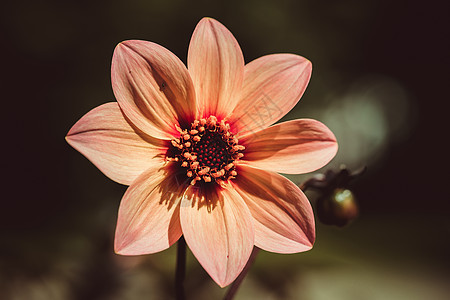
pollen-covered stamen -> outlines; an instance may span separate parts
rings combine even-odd
[[[207,182],[215,182],[222,185],[225,182],[237,176],[235,162],[244,156],[243,152],[245,147],[238,144],[238,140],[230,131],[230,125],[223,120],[219,121],[214,115],[209,117],[196,120],[192,123],[190,127],[184,130],[177,126],[175,127],[180,134],[180,137],[172,140],[171,143],[174,148],[167,153],[170,153],[166,159],[169,161],[179,161],[181,167],[186,168],[186,176],[192,178],[190,183],[193,185],[200,181]]]

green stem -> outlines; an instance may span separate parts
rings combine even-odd
[[[177,243],[177,258],[176,263],[175,284],[175,288],[176,300],[185,300],[184,284],[186,265],[186,243],[183,236],[182,236]]]

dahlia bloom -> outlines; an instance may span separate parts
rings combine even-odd
[[[296,253],[311,249],[315,239],[314,215],[308,199],[296,185],[277,173],[296,174],[311,172],[323,166],[333,158],[337,150],[336,140],[332,132],[320,122],[309,119],[294,120],[272,125],[295,106],[305,90],[311,74],[311,63],[303,57],[291,54],[276,54],[264,56],[244,65],[243,55],[235,37],[221,24],[212,18],[204,18],[198,24],[191,39],[188,52],[187,67],[169,50],[152,42],[132,40],[122,42],[115,49],[112,61],[112,86],[117,101],[104,104],[90,111],[71,128],[66,138],[69,144],[84,155],[107,176],[117,182],[129,186],[120,204],[115,238],[115,252],[124,255],[137,255],[154,253],[167,249],[183,235],[189,247],[202,266],[221,287],[228,285],[239,275],[248,260],[254,245],[264,250],[279,253]]]

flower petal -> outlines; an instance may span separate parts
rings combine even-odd
[[[244,61],[242,52],[239,45],[234,37],[229,30],[216,20],[209,18],[203,18],[198,24],[193,33],[189,47],[188,54],[188,68],[194,84],[197,98],[197,103],[202,116],[205,117],[212,115],[223,118],[233,110],[239,100],[238,93],[242,86],[244,67]]]
[[[318,121],[310,119],[299,119],[285,122],[275,125],[253,134],[248,135],[240,139],[239,142],[246,147],[244,154],[243,160],[247,161],[249,165],[271,171],[290,174],[300,174],[314,171],[327,164],[336,154],[338,147],[335,136],[325,125]]]
[[[233,188],[206,192],[191,186],[186,191],[181,203],[180,216],[183,233],[190,249],[203,267],[217,284],[223,287],[231,283],[237,277],[244,267],[252,251],[254,243],[254,233],[252,217],[243,200]]]
[[[121,108],[134,125],[151,136],[163,139],[170,139],[177,134],[175,123],[179,123],[182,128],[188,125],[196,118],[195,94],[191,79],[185,66],[172,52],[161,46],[151,42],[135,40],[129,40],[118,44],[114,52],[112,63],[112,83],[114,94]]]
[[[120,204],[115,239],[115,249],[116,253],[124,255],[137,255],[155,253],[167,249],[181,237],[182,233],[179,218],[179,200],[183,192],[172,173],[170,165],[163,168],[152,167],[136,179],[136,180],[127,190]]]
[[[153,138],[134,128],[129,124],[116,102],[104,104],[92,110],[85,115],[71,128],[66,137],[67,142],[73,147],[85,156],[100,170],[107,176],[116,182],[127,185],[131,184],[138,176],[151,166],[162,164],[162,158],[167,149],[166,141]]]
[[[238,192],[245,201],[254,218],[255,232],[255,245],[260,248],[267,251],[281,253],[295,253],[305,251],[312,248],[315,238],[315,228],[314,215],[310,203],[302,191],[294,184],[284,177],[276,173],[257,169],[248,166],[240,165],[238,168],[238,175],[233,184]]]
[[[300,56],[292,54],[273,54],[258,58],[249,63],[245,66],[244,81],[239,102],[233,112],[231,121],[234,125],[241,136],[264,129],[279,120],[295,106],[303,94],[310,79],[312,68],[311,62]]]

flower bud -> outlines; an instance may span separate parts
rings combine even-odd
[[[348,189],[336,188],[329,194],[325,195],[321,197],[317,200],[317,214],[320,221],[325,224],[330,225],[335,225],[341,227],[346,225],[357,217],[359,212],[358,206],[355,198],[352,192]]]

